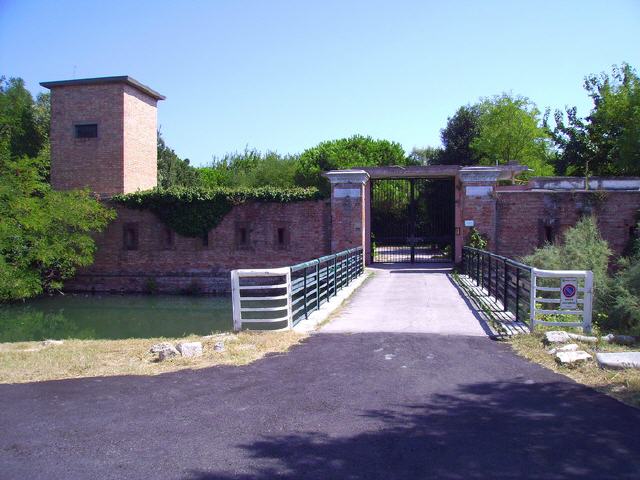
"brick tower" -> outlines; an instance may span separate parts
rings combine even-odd
[[[102,197],[152,188],[157,185],[157,101],[166,98],[128,76],[95,78],[46,82],[40,84],[51,90],[51,182],[54,189],[64,190],[88,187]]]

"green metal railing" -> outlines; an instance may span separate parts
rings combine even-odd
[[[246,324],[265,327],[290,328],[319,308],[364,272],[363,255],[362,247],[343,251],[289,267],[260,269],[241,269],[231,271],[233,318],[234,330],[238,331]]]
[[[358,247],[291,266],[291,297],[292,321],[293,325],[306,318],[314,311],[319,309],[322,304],[327,302],[342,289],[347,286],[364,272],[363,255],[362,247]]]
[[[502,256],[489,252],[470,247],[463,247],[462,264],[466,275],[475,281],[476,285],[486,290],[489,296],[493,297],[501,302],[504,310],[512,313],[517,321],[527,322],[530,313],[531,279],[532,267]]]

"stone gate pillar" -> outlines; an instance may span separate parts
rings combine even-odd
[[[461,196],[461,210],[463,230],[463,238],[466,243],[472,227],[487,238],[488,242],[487,250],[494,251],[496,243],[496,203],[495,188],[499,180],[505,177],[506,169],[495,167],[464,167],[459,172],[460,185],[462,189]],[[455,258],[458,259],[458,251]],[[460,246],[460,254],[462,246]]]
[[[364,251],[365,264],[370,262],[370,201],[369,174],[362,170],[341,170],[327,172],[325,175],[331,183],[331,249],[333,253],[350,248],[362,246]]]

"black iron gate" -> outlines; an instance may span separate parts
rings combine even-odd
[[[455,213],[454,206],[454,178],[431,179],[423,178],[413,179],[375,179],[371,181],[372,255],[372,262],[440,262],[452,260],[454,245]]]

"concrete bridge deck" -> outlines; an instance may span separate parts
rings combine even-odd
[[[448,264],[380,264],[371,269],[374,274],[353,295],[349,301],[321,331],[328,333],[362,332],[427,333],[452,335],[481,336],[491,335],[491,331],[484,322],[467,303],[449,277],[452,269]]]

